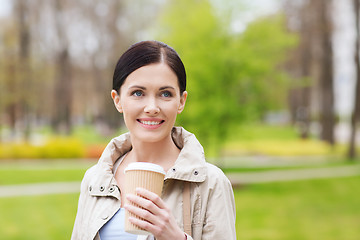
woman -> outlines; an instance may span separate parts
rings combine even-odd
[[[71,239],[99,239],[103,240],[118,239],[134,240],[139,239],[174,240],[195,239],[236,239],[235,232],[235,208],[233,192],[230,183],[221,170],[205,161],[203,149],[194,135],[179,127],[174,127],[177,115],[183,111],[187,97],[186,86],[186,75],[184,65],[175,50],[163,43],[155,41],[144,41],[133,45],[121,56],[114,71],[112,96],[116,109],[123,114],[124,120],[129,132],[113,139],[105,149],[98,163],[87,171],[82,182],[77,215]],[[128,164],[134,162],[148,162],[157,164],[163,167],[166,173],[162,197],[144,189],[138,189],[136,196],[122,194],[124,187],[124,170]],[[137,236],[124,232],[124,213],[125,209],[146,220],[128,219],[134,224],[153,234],[148,236]],[[123,204],[126,199],[140,207],[136,207]]]

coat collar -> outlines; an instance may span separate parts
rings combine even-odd
[[[174,127],[171,134],[174,142],[181,150],[179,155],[174,165],[166,174],[165,179],[175,179],[194,182],[203,182],[205,179],[207,174],[205,157],[203,148],[199,142],[193,134],[180,127]],[[99,165],[106,169],[107,172],[112,172],[115,162],[132,148],[130,137],[130,133],[125,133],[111,140],[100,157],[99,161]]]
[[[169,169],[164,179],[176,179],[185,181],[198,182],[202,182],[205,180],[207,173],[206,163],[203,148],[199,142],[193,134],[180,127],[174,127],[172,130],[172,137],[175,143],[181,150],[179,155],[173,167]]]

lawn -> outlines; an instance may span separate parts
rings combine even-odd
[[[30,197],[4,198],[0,198],[0,207],[1,211],[0,218],[0,227],[1,239],[6,240],[37,240],[42,239],[61,240],[70,239],[72,227],[75,217],[77,204],[78,194],[65,194],[63,195],[54,195]]]
[[[357,190],[360,184],[360,177],[314,180],[250,185],[234,191],[236,200],[237,216],[236,226],[238,239],[245,240],[337,240],[360,240],[360,192]],[[78,194],[63,194],[57,195],[30,197],[0,198],[0,227],[1,239],[7,240],[58,239],[69,239],[70,237],[76,211]]]
[[[59,169],[46,169],[48,170],[43,169],[31,170],[31,171],[23,169],[12,170],[8,170],[0,169],[0,185],[20,184],[24,184],[44,182],[49,182],[72,181],[81,181],[82,178],[86,170],[80,169],[65,169],[67,170]],[[12,176],[18,176],[15,178]]]
[[[237,219],[236,226],[238,239],[247,240],[339,240],[356,240],[360,239],[360,193],[358,190],[360,182],[360,177],[345,178],[288,182],[250,185],[235,191],[236,204],[237,208]]]

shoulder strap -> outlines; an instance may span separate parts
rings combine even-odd
[[[192,234],[191,224],[191,220],[190,195],[190,182],[188,182],[184,181],[183,198],[183,215],[184,229],[185,233],[186,233],[191,236]]]

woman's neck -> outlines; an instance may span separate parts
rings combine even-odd
[[[166,172],[171,166],[173,166],[180,152],[180,151],[175,144],[172,139],[169,134],[169,137],[161,141],[155,143],[138,141],[132,139],[132,149],[127,156],[131,159],[131,162],[148,162],[152,163],[157,164],[163,167]]]

